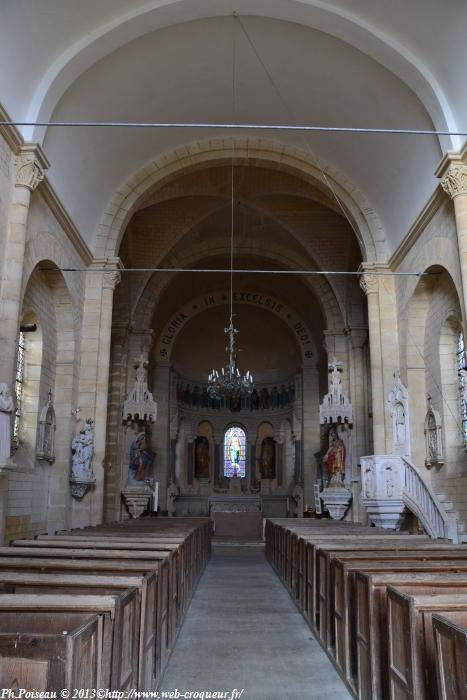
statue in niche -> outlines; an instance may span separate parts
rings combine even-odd
[[[406,434],[406,423],[404,406],[399,402],[395,407],[395,426],[396,438],[397,444],[405,444]]]
[[[442,428],[440,414],[433,408],[432,403],[431,396],[427,396],[427,411],[424,424],[424,429],[426,448],[426,455],[425,464],[428,469],[433,465],[440,466],[444,463],[442,444]]]
[[[210,475],[210,459],[209,440],[204,436],[198,436],[195,441],[195,478],[209,479]]]
[[[140,432],[133,441],[130,448],[130,462],[128,476],[128,486],[146,486],[145,482],[149,479],[150,475],[149,473],[152,462],[154,458],[154,454],[148,450],[147,443],[147,438],[145,432]]]
[[[262,479],[274,479],[276,475],[275,470],[275,442],[273,437],[265,437],[262,442],[260,456],[258,460],[259,464],[259,470]]]
[[[339,436],[336,427],[331,427],[329,431],[329,439],[330,445],[328,450],[325,455],[324,460],[327,468],[329,483],[331,485],[341,485],[345,475],[345,462],[346,450],[344,442]]]
[[[71,447],[72,455],[72,464],[70,481],[72,486],[72,496],[78,498],[82,498],[91,485],[95,483],[95,478],[92,471],[92,460],[94,448],[94,437],[92,431],[93,419],[87,418],[83,429],[73,438]]]
[[[56,419],[52,398],[52,394],[49,390],[47,402],[41,411],[39,423],[39,436],[36,456],[39,460],[43,460],[52,463],[55,461],[55,456],[54,445],[55,441]]]
[[[11,420],[10,416],[15,412],[15,405],[6,383],[0,383],[0,466],[8,463],[11,455]]]

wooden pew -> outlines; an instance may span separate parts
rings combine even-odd
[[[181,620],[184,611],[183,606],[184,593],[182,583],[185,577],[184,560],[182,553],[181,543],[161,545],[156,538],[149,538],[140,542],[130,541],[126,538],[120,537],[118,542],[113,541],[112,536],[102,537],[91,536],[87,538],[81,538],[70,537],[66,539],[58,539],[54,537],[37,540],[16,540],[11,543],[11,547],[21,547],[45,549],[50,547],[64,549],[68,551],[78,548],[83,549],[92,549],[110,551],[116,550],[121,551],[129,549],[133,552],[141,551],[161,552],[165,555],[170,551],[169,566],[169,595],[170,599],[169,608],[169,644],[173,645],[177,627]]]
[[[466,700],[467,696],[467,627],[458,625],[453,619],[437,614],[433,614],[432,619],[436,659],[436,668],[439,694],[440,700]]]
[[[155,627],[156,631],[156,677],[158,677],[165,666],[170,649],[168,639],[168,569],[166,561],[129,560],[111,559],[106,560],[90,559],[81,559],[69,560],[65,558],[48,558],[27,556],[5,557],[0,557],[0,571],[4,572],[8,570],[20,570],[24,572],[73,573],[96,573],[108,575],[142,575],[154,572],[158,577],[157,588],[157,598]],[[14,552],[23,554],[25,550],[12,548]]]
[[[133,587],[119,595],[103,596],[93,595],[56,595],[43,593],[39,594],[0,594],[0,612],[32,613],[39,612],[48,612],[51,618],[55,612],[64,613],[76,612],[98,614],[101,619],[104,630],[103,639],[101,671],[110,668],[110,678],[104,678],[101,673],[99,679],[100,687],[116,690],[128,690],[137,686],[138,619],[137,606],[137,591]]]
[[[347,628],[345,648],[346,668],[346,678],[351,682],[356,680],[357,697],[363,700],[379,699],[387,696],[388,691],[387,644],[387,586],[392,586],[405,593],[420,595],[445,593],[446,594],[467,593],[467,561],[463,573],[453,573],[443,564],[435,570],[423,572],[413,567],[411,571],[376,573],[369,573],[364,570],[356,572],[356,617],[354,634]]]
[[[156,665],[156,630],[157,578],[154,572],[138,576],[102,576],[96,575],[44,573],[25,573],[21,571],[0,571],[0,592],[5,593],[37,593],[42,592],[72,595],[97,594],[107,595],[118,594],[130,588],[135,588],[138,592],[138,602],[139,618],[138,622],[139,638],[138,658],[137,662],[138,672],[138,690],[153,690],[155,686],[157,670]]]
[[[314,547],[315,551],[315,571],[316,609],[316,628],[321,638],[328,648],[333,645],[332,624],[334,605],[334,583],[333,579],[334,569],[330,564],[334,559],[349,560],[355,560],[372,558],[377,560],[392,559],[418,561],[428,559],[452,559],[467,560],[467,547],[461,546],[439,544],[435,541],[431,543],[421,543],[415,546],[409,541],[392,542],[385,540],[366,540],[362,543],[345,544],[318,544]]]
[[[389,647],[388,659],[389,671],[389,689],[391,698],[406,698],[412,700],[431,700],[436,690],[435,657],[431,615],[436,612],[449,617],[464,626],[467,622],[467,594],[447,595],[408,595],[390,586],[388,586],[388,613]]]
[[[75,688],[91,689],[100,687],[102,674],[107,679],[111,672],[98,667],[102,657],[103,633],[100,616],[96,615],[56,612],[52,615],[47,612],[2,612],[0,614],[0,687],[6,689],[18,687],[27,691],[54,691],[65,689],[71,691]]]

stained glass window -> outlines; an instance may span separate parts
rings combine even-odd
[[[23,332],[20,332],[19,337],[16,373],[15,390],[16,406],[16,410],[13,427],[13,433],[12,437],[13,447],[17,447],[19,443],[20,435],[22,411],[23,388],[24,382],[25,352],[25,337]]]
[[[466,381],[466,377],[459,373],[459,387],[462,428],[463,440],[465,445],[467,445],[467,406],[465,385]],[[463,332],[459,331],[457,339],[457,366],[458,370],[465,369],[467,368],[466,356],[466,352]]]
[[[224,439],[224,477],[230,478],[235,477],[244,478],[246,475],[246,435],[244,430],[238,426],[233,426],[226,431]]]

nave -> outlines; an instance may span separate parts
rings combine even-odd
[[[218,545],[214,540],[211,559],[202,575],[162,681],[161,691],[211,691],[244,690],[241,697],[248,700],[345,700],[351,697],[329,660],[265,557],[263,545]]]

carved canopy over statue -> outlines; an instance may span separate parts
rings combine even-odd
[[[204,436],[198,436],[195,441],[195,477],[198,478],[209,479],[210,475],[210,461],[209,440]]]
[[[130,462],[128,474],[128,486],[147,486],[147,482],[150,478],[150,469],[155,455],[148,449],[147,442],[147,437],[144,432],[140,432],[133,441],[130,448]]]
[[[276,475],[275,464],[275,442],[273,437],[265,437],[262,442],[260,456],[258,460],[259,464],[259,469],[262,479],[274,479]]]

